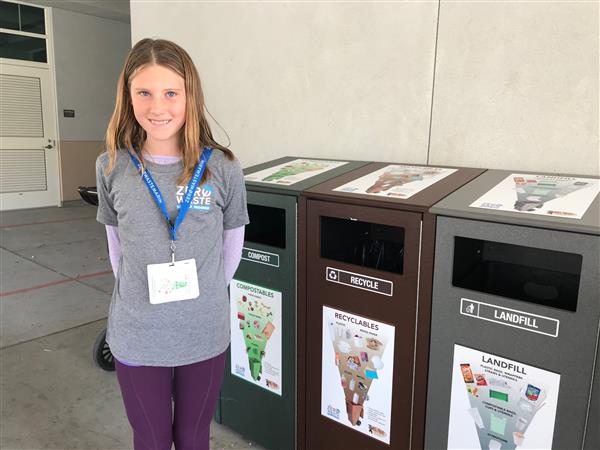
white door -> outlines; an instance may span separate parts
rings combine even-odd
[[[11,64],[0,58],[0,210],[18,209],[61,205],[59,170],[59,157],[56,142],[57,136],[55,110],[52,94],[50,70],[48,68]]]

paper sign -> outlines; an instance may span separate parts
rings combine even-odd
[[[470,205],[470,207],[488,209],[575,219],[581,219],[600,191],[600,180],[589,178],[579,178],[544,175],[518,174],[511,174],[493,188]]]
[[[389,165],[385,167],[334,189],[334,191],[347,192],[359,194],[364,194],[388,197],[406,199],[416,194],[455,172],[456,169],[403,165]]]
[[[282,297],[281,292],[234,279],[230,285],[231,321],[231,373],[269,391],[282,395],[282,332],[281,307]]]
[[[321,413],[322,415],[359,432],[378,440],[390,444],[391,412],[395,327],[390,325],[338,310],[323,306],[323,331]]]
[[[244,180],[255,182],[283,185],[291,185],[321,174],[347,164],[347,162],[341,161],[312,160],[310,159],[297,159],[286,163],[278,165],[246,175]]]
[[[560,382],[560,375],[555,373],[492,354],[461,346],[455,344],[452,371],[452,386],[448,438],[448,449],[551,449],[552,445]]]

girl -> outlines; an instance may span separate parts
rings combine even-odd
[[[209,449],[209,429],[224,374],[225,352],[229,344],[229,305],[227,287],[240,261],[244,228],[248,221],[243,174],[231,151],[215,142],[204,112],[204,100],[198,74],[190,57],[181,47],[169,41],[144,39],[132,47],[118,81],[116,105],[106,133],[107,152],[98,157],[96,169],[99,203],[97,220],[107,226],[110,259],[116,278],[108,319],[107,341],[116,360],[116,369],[126,411],[133,430],[135,449],[170,449],[174,441],[176,449]]]

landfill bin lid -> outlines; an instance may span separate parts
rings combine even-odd
[[[302,194],[308,197],[329,200],[368,206],[375,206],[425,212],[435,203],[485,171],[485,169],[473,168],[462,168],[443,166],[430,166],[406,163],[374,162],[311,188]]]
[[[430,211],[434,214],[552,229],[600,235],[600,213],[599,178],[585,175],[555,174],[544,174],[520,171],[489,170],[433,206]]]
[[[320,183],[368,164],[368,161],[355,161],[331,158],[332,159],[293,156],[287,156],[243,169],[247,189],[255,191],[292,195],[296,195],[305,190]]]

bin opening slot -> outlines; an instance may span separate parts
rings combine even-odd
[[[245,227],[245,240],[251,242],[286,249],[286,224],[285,209],[247,203],[248,211],[250,223]]]
[[[321,235],[320,239],[321,257],[351,264],[399,274],[403,274],[404,246],[404,228],[341,218],[321,216]]]
[[[582,262],[582,255],[550,250],[461,237],[455,237],[453,272],[452,284],[458,287],[570,311],[576,311]]]

